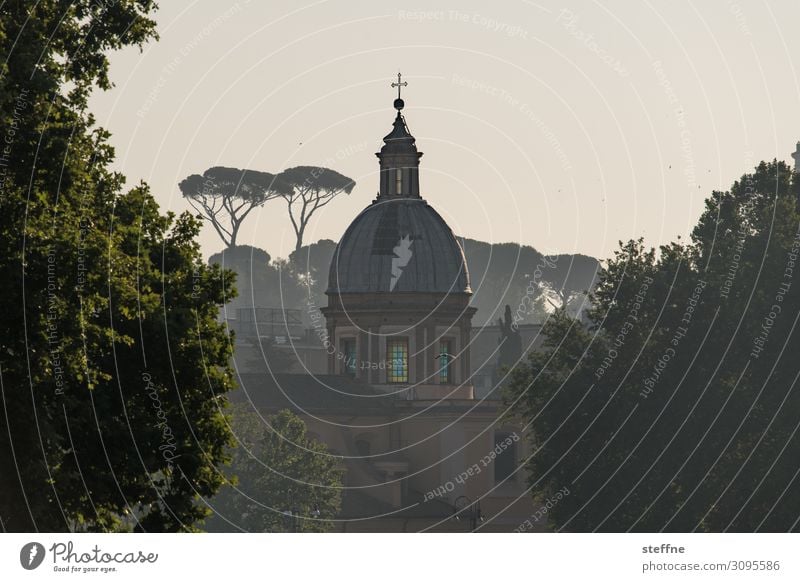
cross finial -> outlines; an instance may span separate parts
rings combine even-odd
[[[391,86],[393,87],[397,87],[398,91],[398,97],[396,98],[400,99],[401,97],[401,87],[409,85],[408,84],[408,83],[402,81],[402,77],[401,72],[398,71],[397,78],[398,78],[397,83],[392,83]]]

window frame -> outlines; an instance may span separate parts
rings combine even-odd
[[[438,360],[439,368],[437,374],[438,382],[439,384],[450,385],[454,384],[454,377],[452,364],[453,360],[452,353],[453,340],[450,338],[441,338],[439,344],[439,349]]]
[[[387,362],[386,373],[386,382],[392,384],[407,384],[409,381],[409,337],[390,337],[386,339],[386,358]],[[399,374],[395,370],[395,363],[396,361],[394,347],[399,347],[401,356],[402,365]]]
[[[341,340],[341,352],[344,356],[342,360],[342,373],[349,376],[354,377],[357,375],[357,337],[343,337]],[[349,368],[348,364],[350,361],[348,358],[348,345],[352,345],[352,369]]]

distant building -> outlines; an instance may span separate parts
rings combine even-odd
[[[316,375],[327,375],[329,371],[329,350],[324,347],[320,335],[300,321],[300,309],[260,308],[242,308],[235,310],[236,318],[227,319],[228,328],[235,332],[236,344],[236,362],[239,373],[251,375],[265,372],[270,349],[283,354],[280,365],[275,367],[275,373],[306,373]],[[480,399],[501,399],[498,381],[505,377],[498,362],[502,334],[497,323],[471,327],[469,349],[470,353],[468,377],[473,385],[474,397]],[[521,335],[523,354],[538,350],[544,339],[541,330],[542,324],[520,324],[518,328]],[[289,321],[285,330],[280,321]]]
[[[795,161],[794,172],[800,173],[800,142],[797,142],[795,152],[792,153],[791,156]]]
[[[499,334],[490,326],[473,331],[470,281],[462,248],[445,221],[421,196],[418,170],[421,157],[401,111],[405,105],[398,95],[394,124],[379,154],[380,180],[378,197],[355,218],[339,242],[330,266],[327,307],[323,307],[324,328],[309,334],[297,328],[291,312],[239,314],[237,323],[244,335],[255,334],[275,350],[304,350],[325,355],[325,373],[241,374],[242,396],[266,414],[287,407],[303,417],[311,433],[344,458],[346,485],[338,531],[513,531],[535,512],[523,469],[518,468],[529,454],[527,439],[486,381],[486,374],[496,375],[496,370],[473,369],[470,353],[478,343],[482,361],[493,361],[491,350],[497,350]],[[537,344],[538,327],[523,325],[525,346]],[[276,340],[284,330],[289,345]]]

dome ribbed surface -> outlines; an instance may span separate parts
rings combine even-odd
[[[443,218],[422,199],[397,198],[377,201],[363,211],[351,224],[339,243],[331,261],[329,276],[328,293],[411,292],[442,293],[471,293],[469,278],[462,248]]]

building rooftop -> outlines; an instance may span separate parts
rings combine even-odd
[[[376,201],[355,218],[339,243],[332,259],[329,274],[328,294],[385,292],[471,293],[468,271],[462,248],[446,223],[438,213],[422,199],[408,198],[396,198]]]

